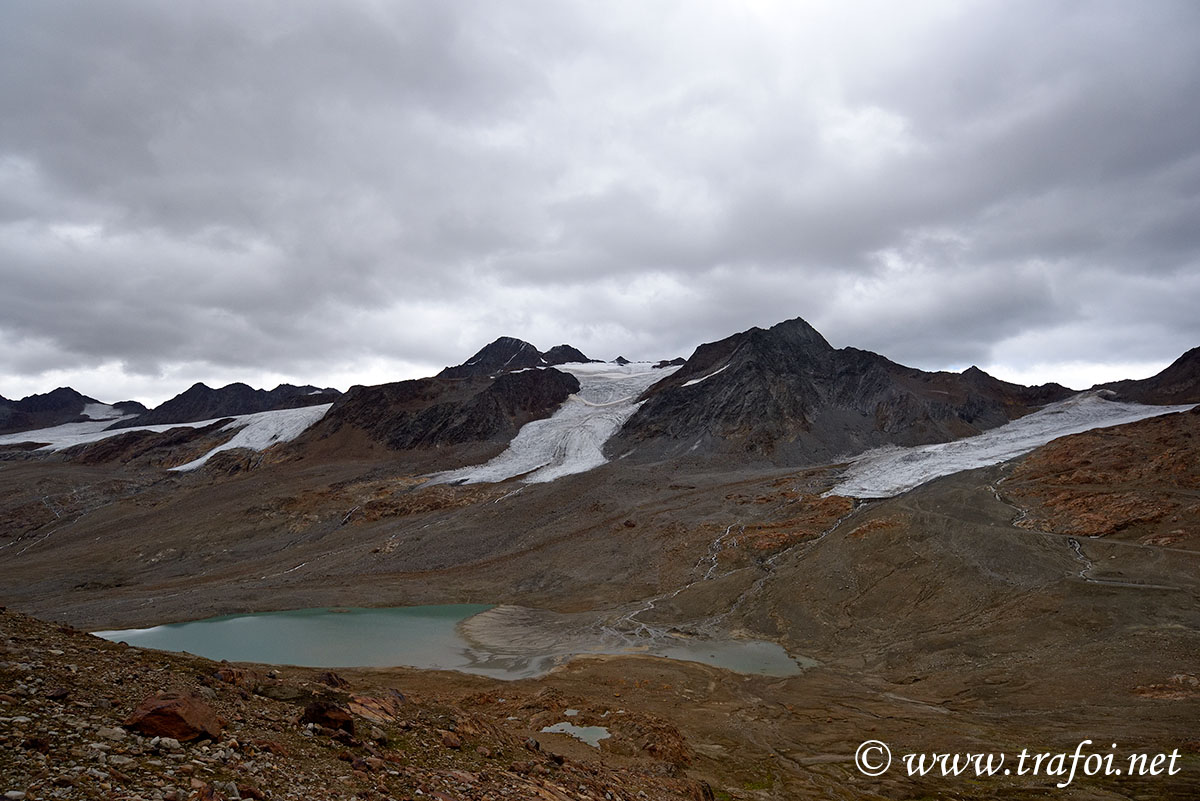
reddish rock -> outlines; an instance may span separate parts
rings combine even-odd
[[[206,783],[202,783],[189,798],[188,801],[227,801],[226,796],[215,789],[212,785]]]
[[[325,671],[316,675],[315,680],[330,687],[339,688],[345,688],[349,686],[349,682],[339,675],[332,671]]]
[[[458,735],[450,731],[441,730],[439,733],[441,737],[443,745],[448,748],[459,749],[462,747],[462,740]]]
[[[277,741],[271,740],[262,739],[255,740],[253,744],[259,749],[277,756],[284,757],[290,756],[289,751],[282,744]]]
[[[147,696],[124,722],[124,726],[147,736],[169,737],[181,741],[188,741],[204,737],[219,739],[223,724],[211,707],[194,695],[168,692]]]
[[[390,723],[396,721],[402,713],[403,709],[404,696],[396,691],[392,691],[387,695],[375,697],[369,696],[353,696],[349,705],[349,709],[352,713],[375,723]]]
[[[349,711],[330,701],[324,700],[315,700],[306,707],[301,720],[305,723],[310,723],[330,729],[344,731],[350,735],[354,735],[354,721]]]
[[[223,665],[215,673],[215,677],[222,682],[247,689],[254,690],[261,681],[261,676],[255,671]]]

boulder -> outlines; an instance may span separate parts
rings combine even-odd
[[[404,700],[404,696],[393,689],[389,694],[381,696],[365,696],[357,695],[352,697],[348,708],[352,713],[375,723],[389,723],[397,721],[402,713]]]
[[[316,681],[334,688],[345,688],[349,686],[349,682],[333,671],[324,671],[315,676]]]
[[[261,677],[256,671],[223,665],[215,671],[214,677],[222,682],[253,691],[262,681]]]
[[[190,694],[165,692],[147,696],[123,723],[125,727],[147,736],[170,738],[181,741],[188,741],[205,737],[217,740],[224,725],[213,709],[197,696]]]
[[[311,723],[331,729],[343,731],[351,735],[354,735],[354,722],[350,712],[346,709],[329,700],[319,699],[313,701],[307,705],[301,719],[302,723]]]

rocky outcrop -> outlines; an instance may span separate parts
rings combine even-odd
[[[686,453],[744,455],[785,464],[808,464],[848,455],[884,444],[913,445],[952,440],[991,428],[1073,393],[1057,384],[1030,388],[1001,381],[974,367],[961,374],[942,372],[930,373],[896,364],[877,354],[853,348],[835,349],[804,320],[793,319],[766,330],[755,328],[698,348],[679,370],[655,384],[642,397],[644,403],[610,445],[610,451],[654,458]]]
[[[215,390],[202,383],[197,383],[184,392],[136,418],[118,422],[109,428],[115,429],[127,427],[192,422],[276,410],[331,403],[341,395],[336,389],[282,384],[270,391],[254,389],[243,383],[233,383]]]
[[[1138,380],[1125,380],[1098,385],[1092,389],[1107,389],[1113,392],[1116,399],[1132,402],[1170,405],[1192,403],[1200,403],[1200,346],[1186,352],[1161,372],[1149,378]]]
[[[475,442],[508,442],[525,423],[551,415],[569,395],[579,390],[579,382],[574,376],[550,368],[502,374],[493,379],[482,377],[459,379],[439,377],[411,380],[369,387],[354,386],[336,402],[325,417],[310,432],[310,436],[325,437],[346,427],[358,428],[372,440],[398,450],[426,448]]]
[[[438,374],[437,378],[472,378],[493,376],[501,373],[537,367],[551,366],[573,362],[593,362],[576,348],[566,344],[558,345],[543,353],[530,343],[511,337],[501,337],[483,348],[462,364],[445,368]]]

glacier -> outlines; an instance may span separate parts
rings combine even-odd
[[[882,498],[897,495],[938,477],[995,464],[1023,455],[1057,438],[1098,428],[1119,425],[1161,415],[1190,410],[1194,405],[1158,406],[1119,402],[1105,399],[1101,390],[1081,393],[986,432],[951,442],[911,447],[889,446],[868,451],[853,459],[837,485],[825,494],[862,498]]]
[[[170,469],[178,471],[187,471],[199,467],[219,451],[242,447],[260,451],[272,445],[294,439],[322,418],[333,404],[320,405],[233,416],[229,423],[221,428],[221,432],[238,431],[231,439],[189,463]],[[0,436],[0,445],[27,442],[45,443],[38,451],[54,452],[135,431],[163,432],[178,427],[200,428],[228,418],[217,418],[200,421],[149,425],[107,430],[115,421],[129,419],[131,415],[116,418],[66,424],[49,428],[15,433]]]
[[[602,451],[605,442],[616,433],[640,405],[635,399],[654,383],[677,370],[678,366],[655,368],[649,363],[634,362],[624,365],[613,363],[567,363],[554,368],[577,376],[581,386],[580,391],[570,396],[551,417],[530,422],[523,426],[505,451],[486,463],[431,475],[432,483],[492,483],[520,476],[524,482],[544,483],[569,475],[588,471],[608,462]]]

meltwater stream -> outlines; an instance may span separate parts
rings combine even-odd
[[[139,629],[98,631],[97,636],[139,647],[186,652],[217,660],[320,667],[408,667],[458,671],[509,680],[541,676],[576,656],[637,654],[704,663],[742,673],[778,676],[796,675],[803,667],[776,643],[750,640],[690,638],[670,635],[636,641],[605,635],[590,619],[520,608],[462,604],[374,609],[356,608],[322,608],[230,616]]]

